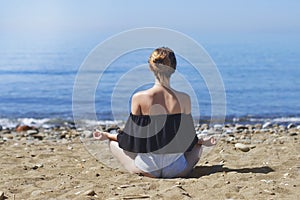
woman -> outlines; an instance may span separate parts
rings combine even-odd
[[[199,160],[202,152],[202,145],[210,146],[215,144],[216,140],[212,137],[203,140],[196,137],[193,121],[191,115],[191,103],[189,95],[175,90],[170,86],[170,78],[176,69],[176,58],[174,52],[168,48],[162,47],[154,50],[148,59],[150,70],[154,73],[155,79],[155,83],[152,88],[134,94],[132,98],[131,112],[124,129],[118,134],[111,134],[107,132],[96,131],[93,138],[103,140],[108,139],[110,150],[126,169],[132,173],[142,174],[149,177],[164,178],[184,177],[188,175]]]

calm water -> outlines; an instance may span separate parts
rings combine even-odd
[[[253,120],[267,119],[286,120],[300,122],[300,42],[299,38],[291,38],[283,37],[284,39],[274,36],[273,38],[263,37],[242,40],[242,36],[239,40],[233,38],[215,41],[211,40],[206,41],[205,38],[196,38],[205,48],[216,64],[222,77],[226,91],[227,109],[226,115],[228,119]],[[73,86],[78,69],[86,56],[102,40],[92,39],[73,40],[69,38],[35,39],[17,39],[6,36],[0,39],[0,119],[33,118],[41,119],[50,118],[72,119],[72,96]],[[146,63],[150,50],[144,50],[125,55],[113,63],[111,69],[106,74],[102,82],[98,87],[95,95],[97,116],[101,120],[112,120],[111,106],[110,99],[114,85],[126,70],[138,65]],[[210,96],[201,77],[192,77],[193,71],[185,70],[188,63],[178,57],[178,71],[191,78],[191,84],[197,87],[196,94],[199,99],[200,115],[204,118],[210,115]],[[121,120],[128,114],[128,102],[123,102],[117,110]]]

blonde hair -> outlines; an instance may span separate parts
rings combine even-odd
[[[166,47],[162,47],[155,49],[150,56],[148,61],[150,69],[154,72],[154,74],[158,80],[162,85],[166,85],[166,84],[170,77],[175,71],[176,69],[176,63],[177,65],[176,58],[174,52],[170,49]]]

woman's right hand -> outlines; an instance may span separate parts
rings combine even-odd
[[[101,141],[109,139],[108,138],[108,132],[105,132],[99,131],[98,130],[94,132],[93,135],[94,139],[99,140]]]

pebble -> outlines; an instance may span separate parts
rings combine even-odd
[[[241,143],[237,143],[235,144],[235,148],[236,148],[244,152],[248,152],[250,149],[248,146]]]
[[[40,133],[33,135],[33,138],[41,140],[44,140],[42,139],[46,136],[43,134]]]
[[[219,124],[215,124],[214,127],[214,129],[219,130],[223,128],[223,125]]]
[[[256,130],[258,130],[262,128],[262,125],[260,124],[255,124],[255,126],[254,126]]]
[[[2,138],[8,140],[9,139],[13,139],[13,135],[11,134],[5,134],[1,137],[4,137]]]
[[[36,170],[36,169],[44,167],[43,166],[43,164],[37,164],[33,166],[32,169]]]
[[[27,130],[26,134],[27,133],[29,135],[33,135],[38,133],[38,130],[34,129],[32,130]]]
[[[84,195],[91,196],[95,196],[96,194],[94,190],[89,190],[85,192],[84,191]]]
[[[290,129],[296,127],[295,124],[291,123],[289,125],[288,123],[287,129]]]
[[[248,129],[248,127],[246,126],[241,125],[237,125],[236,128],[237,130],[241,130]]]
[[[19,125],[16,127],[16,131],[18,132],[27,131],[32,129],[34,128],[26,125]]]
[[[4,196],[4,192],[2,191],[0,191],[0,200],[3,200],[7,198]]]
[[[290,133],[289,132],[289,136],[295,136],[299,134],[295,132],[294,132]]]
[[[272,124],[271,122],[267,122],[263,124],[262,127],[263,129],[270,128]]]

